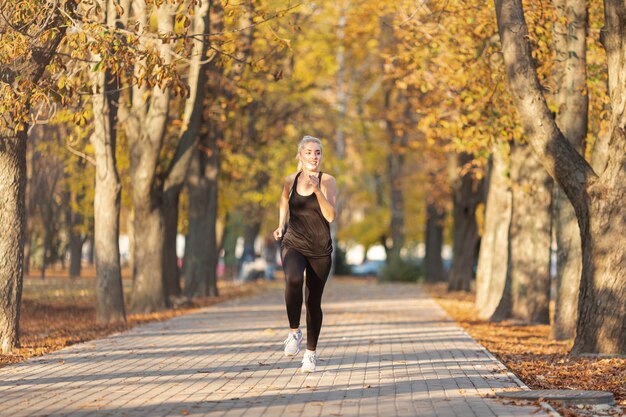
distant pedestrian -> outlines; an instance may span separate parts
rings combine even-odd
[[[321,297],[331,268],[332,241],[330,233],[330,224],[335,219],[336,189],[335,177],[320,171],[322,156],[322,145],[320,140],[311,136],[305,136],[300,142],[296,158],[298,162],[298,172],[287,177],[285,181],[280,201],[278,227],[274,232],[274,239],[281,240],[281,258],[286,281],[285,298],[290,329],[289,335],[285,341],[285,356],[295,356],[299,352],[303,334],[299,328],[303,297],[302,292],[306,270],[306,302],[307,348],[302,361],[302,372],[313,372],[316,368],[317,358],[316,349],[322,323]]]

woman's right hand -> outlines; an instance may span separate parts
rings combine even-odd
[[[274,239],[278,241],[279,240],[282,238],[283,228],[284,227],[278,227],[273,233]]]

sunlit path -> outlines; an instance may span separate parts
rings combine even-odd
[[[79,345],[23,363],[0,369],[1,415],[22,416],[105,416],[156,416],[179,415],[242,416],[478,416],[547,416],[535,406],[512,406],[484,396],[506,389],[519,389],[521,383],[458,326],[448,320],[443,312],[417,285],[386,285],[333,281],[327,289],[324,304],[325,317],[318,350],[321,359],[317,373],[304,375],[299,372],[300,356],[292,359],[283,356],[282,349],[286,323],[281,290],[278,285],[261,295],[208,308],[198,313],[144,326],[129,332]]]

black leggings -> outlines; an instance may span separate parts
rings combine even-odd
[[[304,280],[304,273],[306,269],[306,311],[307,333],[307,349],[315,351],[321,328],[323,315],[321,308],[321,298],[330,270],[332,261],[330,255],[320,258],[307,258],[295,249],[282,247],[281,251],[282,263],[286,281],[285,298],[290,328],[295,329],[299,327],[303,297],[302,291]]]

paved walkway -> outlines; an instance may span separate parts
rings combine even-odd
[[[282,353],[286,321],[281,289],[277,287],[255,297],[233,301],[164,322],[146,325],[128,332],[78,345],[22,363],[0,369],[0,416],[7,416],[201,416],[423,416],[442,417],[465,416],[548,416],[536,406],[513,406],[485,396],[501,390],[520,389],[521,383],[458,326],[417,286],[344,283],[337,281],[329,284],[324,301],[325,320],[318,349],[321,360],[316,373],[306,375],[299,372],[300,358],[286,358]]]

